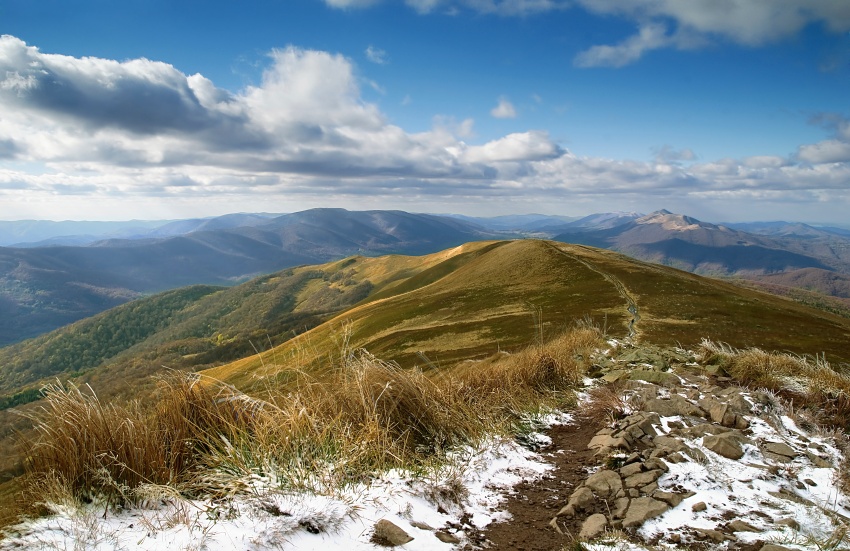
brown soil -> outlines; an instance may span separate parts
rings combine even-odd
[[[480,543],[467,549],[480,548],[522,551],[561,550],[573,541],[580,529],[580,520],[558,519],[558,525],[565,534],[559,534],[549,523],[556,514],[567,502],[570,495],[589,475],[588,469],[598,464],[593,451],[587,448],[588,443],[603,426],[602,420],[579,418],[573,425],[560,425],[552,427],[548,434],[552,440],[552,444],[543,455],[554,468],[540,480],[525,480],[515,486],[503,504],[503,509],[512,515],[510,521],[492,524],[479,533],[469,534],[469,539]]]

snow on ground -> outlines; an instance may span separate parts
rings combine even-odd
[[[476,447],[457,452],[450,463],[425,476],[399,471],[388,472],[373,481],[323,495],[288,493],[272,489],[273,484],[261,479],[252,481],[253,493],[222,503],[183,500],[176,496],[158,500],[155,507],[104,513],[103,506],[78,509],[54,505],[55,515],[21,524],[0,545],[0,549],[89,550],[236,550],[289,549],[327,551],[340,550],[375,550],[375,544],[370,541],[375,523],[383,518],[391,521],[414,538],[403,549],[414,550],[452,549],[453,545],[437,539],[437,531],[455,535],[462,543],[465,537],[462,528],[465,523],[481,528],[496,520],[507,520],[506,514],[498,511],[498,505],[513,486],[524,480],[540,477],[550,468],[539,455],[511,440],[492,438]],[[548,418],[548,422],[564,422],[566,417]],[[529,439],[545,445],[547,437]]]
[[[657,481],[660,490],[695,492],[678,506],[644,523],[637,533],[638,539],[655,544],[650,549],[673,549],[679,546],[670,543],[669,536],[677,533],[683,535],[683,542],[688,541],[688,529],[721,530],[729,521],[740,520],[754,527],[755,531],[737,531],[733,533],[739,545],[759,541],[778,544],[793,549],[847,549],[827,545],[828,540],[850,524],[850,498],[838,488],[838,466],[846,460],[830,438],[802,430],[791,417],[779,411],[746,416],[751,425],[747,433],[752,443],[744,445],[745,456],[738,460],[727,459],[703,446],[704,437],[684,439],[684,444],[705,454],[705,460],[668,464],[670,470]],[[586,548],[594,551],[613,550],[643,550],[648,548],[627,540],[622,534],[611,533]],[[791,461],[782,461],[765,455],[760,447],[769,442],[789,444],[798,455]],[[660,435],[670,433],[670,423],[681,421],[681,417],[661,417],[661,423],[654,426]],[[732,545],[731,541],[709,543],[711,549],[721,549]],[[791,528],[775,521],[784,519],[794,521],[798,526]],[[706,510],[693,509],[700,501],[706,505]],[[816,466],[812,456],[819,458]]]

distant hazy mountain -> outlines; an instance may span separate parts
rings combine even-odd
[[[489,230],[497,231],[516,232],[538,232],[553,227],[559,227],[577,219],[573,217],[537,214],[515,215],[507,215],[492,217],[474,217],[455,214],[445,215],[478,225]]]
[[[770,235],[758,235],[719,225],[703,222],[690,217],[663,210],[614,226],[596,229],[585,227],[566,231],[556,236],[556,240],[614,249],[638,258],[668,265],[703,274],[756,276],[809,268],[850,274],[850,240],[838,235],[803,225],[786,224],[778,225],[765,224],[755,226]]]
[[[106,239],[136,239],[177,236],[197,231],[222,229],[263,224],[280,215],[263,213],[246,214],[240,213],[207,218],[201,218],[171,221],[143,221],[137,220],[117,222],[64,221],[60,222],[27,220],[10,222],[0,221],[0,246],[24,247],[28,248],[48,246],[82,246]]]
[[[88,246],[61,246],[30,248],[0,248],[0,346],[30,337],[96,313],[144,294],[192,284],[233,284],[257,275],[301,264],[318,263],[355,254],[374,255],[388,253],[424,254],[489,236],[484,230],[455,219],[393,211],[350,212],[342,209],[317,209],[268,219],[251,215],[237,215],[181,225],[177,223],[164,231],[184,231],[192,226],[204,229],[173,237],[103,240]]]

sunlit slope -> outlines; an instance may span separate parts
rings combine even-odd
[[[270,351],[204,372],[248,390],[288,383],[299,369],[318,375],[331,367],[343,348],[365,348],[379,357],[394,360],[405,366],[449,366],[458,361],[524,346],[534,341],[540,327],[535,312],[542,312],[542,328],[549,333],[586,316],[618,338],[629,335],[630,305],[640,316],[634,326],[635,338],[652,343],[694,345],[704,338],[727,342],[735,346],[752,346],[803,353],[824,353],[835,361],[850,361],[850,321],[779,298],[665,267],[639,262],[610,251],[546,241],[526,240],[488,243],[454,255],[391,287],[377,292],[356,307]],[[356,259],[366,269],[372,259]],[[415,257],[406,257],[407,270]]]

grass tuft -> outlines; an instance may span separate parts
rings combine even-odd
[[[344,351],[327,377],[316,381],[295,369],[288,391],[267,391],[261,399],[200,375],[173,373],[161,378],[155,403],[103,404],[90,388],[56,383],[45,388],[46,404],[31,417],[37,428],[37,437],[28,443],[27,466],[29,488],[42,492],[47,502],[56,504],[102,500],[104,507],[148,504],[156,500],[201,496],[220,497],[257,490],[257,485],[282,489],[307,489],[327,494],[369,478],[374,471],[396,467],[432,470],[454,449],[477,442],[487,434],[510,432],[521,418],[573,400],[574,388],[587,369],[592,351],[602,343],[599,331],[579,327],[555,339],[512,355],[503,355],[483,369],[466,363],[463,369],[406,370],[363,351]]]

